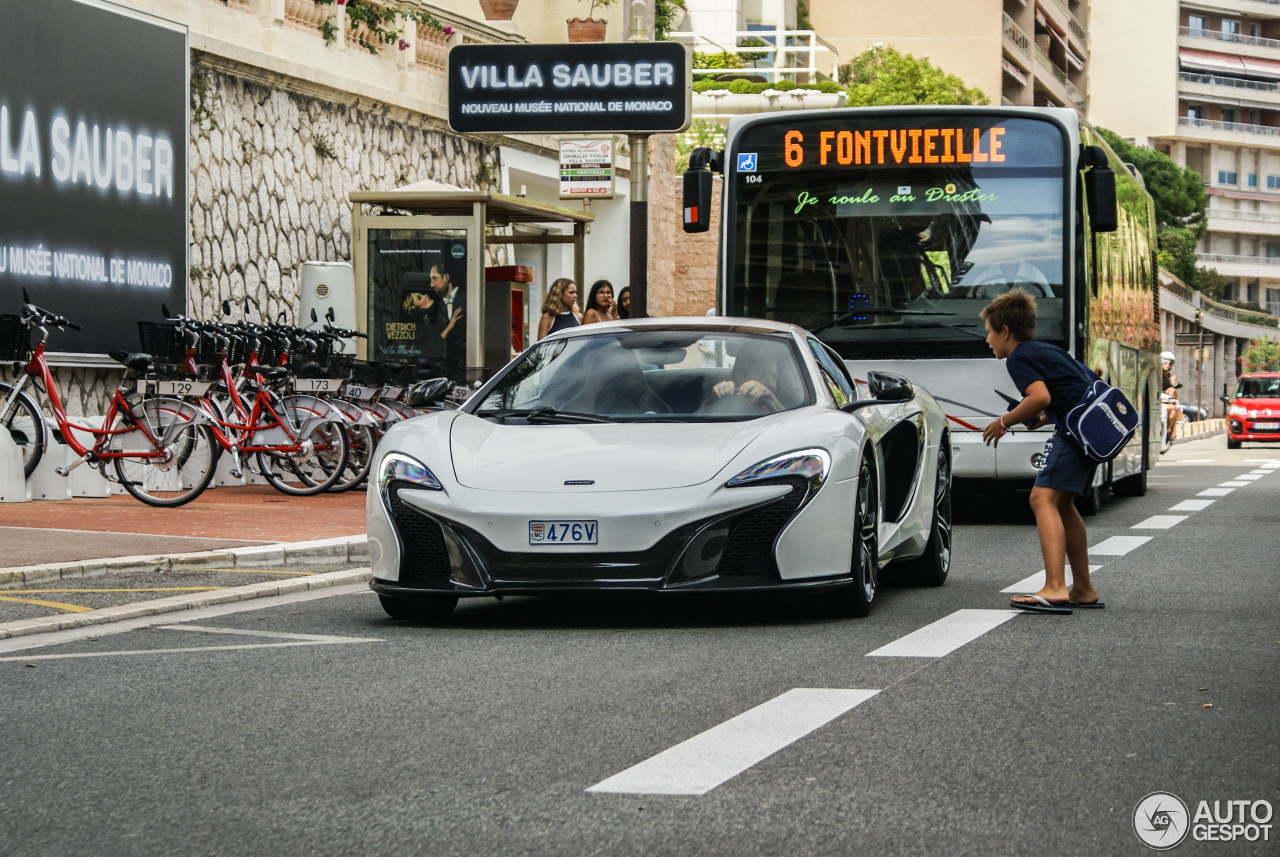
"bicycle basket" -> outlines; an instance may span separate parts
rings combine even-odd
[[[139,321],[138,326],[142,351],[151,355],[156,363],[180,363],[185,359],[186,351],[183,337],[174,324],[144,321]]]
[[[30,354],[29,326],[19,315],[2,314],[0,318],[0,360],[11,361],[26,361]]]

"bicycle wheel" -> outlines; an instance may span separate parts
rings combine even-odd
[[[371,466],[377,439],[372,428],[361,425],[351,425],[345,427],[348,445],[348,457],[345,469],[338,480],[327,490],[332,493],[338,493],[348,491],[358,486],[367,479]]]
[[[0,415],[0,426],[8,430],[22,457],[25,478],[30,478],[43,454],[45,435],[45,428],[37,404],[24,392],[17,395],[9,405],[5,413]],[[8,398],[13,385],[0,382],[0,407]]]
[[[114,459],[115,470],[121,484],[130,495],[148,505],[160,507],[178,507],[193,500],[208,487],[215,473],[217,457],[217,446],[209,426],[193,422],[194,409],[176,399],[152,398],[143,401],[134,411],[134,419],[145,421],[148,431],[161,445],[164,455],[159,458],[138,458],[122,457]],[[137,429],[114,436],[108,448],[117,451],[151,452],[157,447]],[[127,423],[119,416],[112,428],[118,430],[127,427]]]
[[[306,439],[308,448],[298,453],[280,453],[260,452],[256,454],[261,474],[272,487],[283,493],[294,496],[311,496],[327,490],[342,478],[349,454],[349,446],[344,426],[338,421],[320,423]],[[291,428],[297,433],[306,422],[320,416],[314,409],[285,402],[281,408],[281,417],[288,420]]]

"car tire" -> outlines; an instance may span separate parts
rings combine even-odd
[[[1227,439],[1227,449],[1232,450],[1237,450],[1241,448],[1242,441],[1236,440],[1232,440],[1229,436]]]
[[[853,548],[851,560],[851,584],[832,593],[831,604],[839,616],[859,618],[868,615],[874,603],[878,591],[880,571],[878,552],[878,495],[875,473],[869,457],[865,455],[858,478],[853,531]]]
[[[433,620],[437,621],[446,619],[452,614],[459,600],[458,596],[446,595],[391,596],[379,594],[379,599],[382,607],[389,617],[396,620],[416,621]]]
[[[951,475],[949,458],[946,452],[950,442],[945,439],[939,452],[935,486],[933,518],[928,541],[922,556],[903,563],[903,571],[910,582],[922,586],[942,586],[946,581],[951,563],[952,531]]]
[[[1094,485],[1091,489],[1088,494],[1082,495],[1075,498],[1075,505],[1080,514],[1084,517],[1091,517],[1096,516],[1100,512],[1103,500],[1104,485]]]
[[[1117,496],[1134,497],[1145,496],[1148,488],[1149,454],[1150,439],[1147,432],[1145,416],[1141,425],[1143,441],[1140,468],[1139,473],[1118,480],[1113,483],[1112,493]]]

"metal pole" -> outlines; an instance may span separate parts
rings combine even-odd
[[[630,246],[631,316],[638,318],[648,315],[647,298],[648,272],[648,167],[647,135],[629,135],[631,158]]]

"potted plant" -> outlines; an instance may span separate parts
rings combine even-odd
[[[596,8],[604,9],[613,4],[614,0],[589,0],[590,4],[587,18],[571,18],[567,20],[568,32],[568,41],[573,42],[601,42],[605,41],[607,19],[598,19],[593,16]]]
[[[511,20],[519,0],[479,0],[481,8],[486,20],[498,20],[502,21]]]

